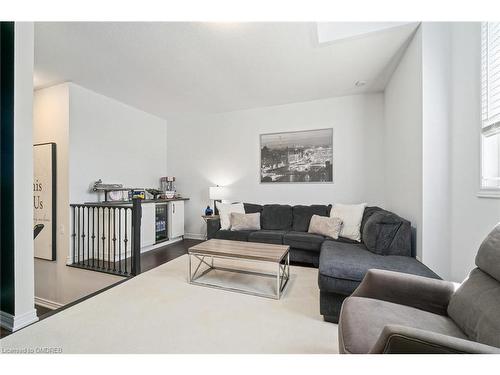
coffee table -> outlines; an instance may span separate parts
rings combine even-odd
[[[192,284],[205,286],[275,299],[280,299],[281,295],[287,284],[290,277],[289,254],[289,246],[228,240],[211,239],[188,249],[189,264],[188,275],[189,282]],[[208,281],[204,277],[209,273],[217,270],[234,273],[238,273],[260,277],[275,278],[276,283],[270,292],[257,292],[253,291],[249,288],[236,287]],[[244,262],[253,262],[259,264],[265,264],[275,269],[276,272],[263,272],[244,269],[244,267],[227,267],[214,265],[214,259],[222,259],[234,261],[242,266]]]

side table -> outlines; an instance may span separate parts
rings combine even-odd
[[[214,220],[219,219],[219,215],[201,215],[201,216],[205,222],[206,223],[208,223],[209,220]],[[205,233],[205,239],[208,239],[207,227],[204,228],[206,228]]]

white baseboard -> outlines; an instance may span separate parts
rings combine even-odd
[[[207,239],[206,238],[204,234],[194,233],[185,233],[184,238],[187,239],[203,240]]]
[[[64,305],[50,300],[35,296],[35,304],[53,310],[60,308],[60,307],[64,306]]]
[[[10,314],[0,310],[0,326],[12,332],[16,331],[39,320],[36,314],[36,310],[34,309],[23,314],[17,315],[15,316]]]

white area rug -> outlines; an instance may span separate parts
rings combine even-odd
[[[62,348],[63,353],[315,353],[338,353],[337,325],[325,322],[319,312],[319,291],[317,283],[317,269],[291,266],[291,278],[281,300],[275,300],[188,284],[187,279],[187,256],[182,256],[109,290],[4,338],[0,342],[1,348]]]

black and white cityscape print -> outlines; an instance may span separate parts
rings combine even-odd
[[[333,182],[333,129],[325,129],[301,131],[267,134],[260,135],[261,160],[260,169],[261,167],[261,182],[266,183],[306,183]]]

